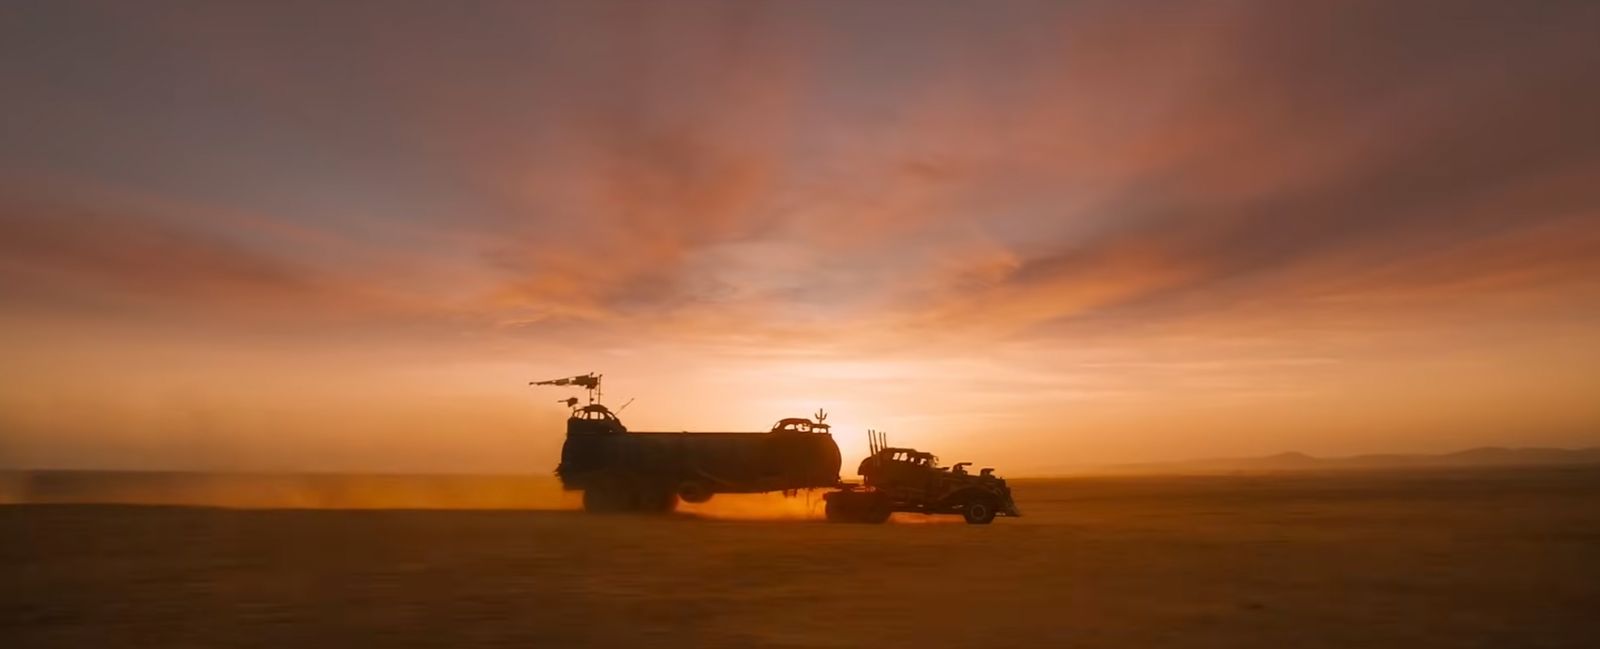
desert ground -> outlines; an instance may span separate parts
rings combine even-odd
[[[1600,468],[1564,468],[1173,477],[1096,477],[1013,482],[1024,517],[984,526],[904,515],[883,526],[827,524],[814,519],[818,497],[720,497],[703,507],[664,517],[584,515],[544,479],[180,477],[6,474],[0,519],[0,647],[369,646],[697,647],[1600,647]],[[89,504],[85,500],[168,504]]]

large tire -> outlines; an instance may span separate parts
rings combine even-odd
[[[850,491],[831,494],[825,501],[824,513],[828,522],[850,523],[881,524],[889,519],[891,512],[888,501],[879,494],[868,492],[857,492]]]
[[[968,524],[979,525],[985,525],[993,522],[997,512],[994,503],[985,499],[979,499],[968,503],[963,511],[963,516]]]
[[[676,496],[685,502],[698,504],[707,502],[713,497],[714,493],[709,485],[700,480],[689,480],[680,484],[677,489]]]
[[[885,523],[890,519],[892,511],[887,500],[879,497],[874,497],[868,499],[862,512],[860,522],[870,524],[881,524]]]
[[[645,485],[638,488],[636,492],[637,511],[649,514],[662,514],[669,513],[675,510],[678,498],[677,494],[671,489],[667,487]]]
[[[583,502],[585,511],[591,513],[609,514],[630,512],[638,509],[639,504],[636,492],[624,481],[614,478],[604,478],[595,481],[586,487],[583,493]]]
[[[839,523],[850,522],[850,513],[845,505],[837,498],[826,499],[824,508],[825,518],[828,522]]]

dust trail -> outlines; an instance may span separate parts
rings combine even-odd
[[[563,491],[556,479],[538,476],[276,474],[243,474],[160,472],[16,471],[0,473],[0,504],[121,504],[195,506],[247,509],[484,509],[581,510],[581,493]],[[677,512],[709,519],[787,521],[824,521],[823,489],[787,496],[780,493],[756,494],[720,494],[704,504],[678,503]],[[895,514],[890,522],[904,524],[961,522],[960,517]]]
[[[708,518],[736,520],[824,520],[822,491],[803,491],[793,496],[786,496],[780,493],[758,494],[719,494],[706,503],[696,504],[680,502],[676,511]]]
[[[803,491],[794,496],[785,496],[779,493],[761,494],[722,494],[703,504],[679,503],[677,512],[715,519],[738,520],[825,521],[823,490],[810,491]],[[960,516],[934,516],[912,513],[896,513],[891,516],[890,522],[894,524],[936,524],[965,523]]]
[[[0,504],[56,504],[79,503],[201,506],[240,508],[329,509],[576,509],[579,505],[579,495],[564,492],[553,478],[529,476],[269,474],[240,474],[153,472],[28,471],[0,473]]]
[[[929,515],[917,513],[896,513],[891,516],[890,522],[896,524],[915,524],[919,525],[930,524],[965,524],[964,519],[959,515]]]

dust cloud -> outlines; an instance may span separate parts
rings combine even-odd
[[[824,520],[822,491],[812,489],[790,496],[779,493],[759,494],[721,494],[704,503],[697,504],[680,502],[676,508],[679,513],[709,518],[736,520]]]
[[[520,476],[287,474],[219,474],[215,473],[34,471],[0,473],[0,503],[56,504],[83,503],[214,507],[252,509],[574,509],[582,502],[577,494],[563,492],[554,478]]]
[[[155,472],[17,471],[0,473],[0,504],[111,504],[210,507],[241,509],[398,509],[581,510],[581,493],[563,491],[556,479],[536,476],[287,474],[246,474]],[[808,490],[793,494],[720,494],[704,504],[678,503],[677,514],[706,519],[764,521],[824,521],[823,490]],[[959,517],[895,514],[893,522],[914,524],[960,522]]]

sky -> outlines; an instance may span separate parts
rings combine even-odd
[[[634,430],[764,430],[776,419],[827,410],[849,465],[867,449],[864,431],[1014,475],[1058,472],[1088,465],[1279,453],[1447,452],[1475,446],[1600,446],[1600,41],[1600,5],[1592,2],[372,2],[53,2],[0,6],[0,467],[545,473],[559,456],[568,390],[528,387],[527,381],[603,372],[608,401]]]

